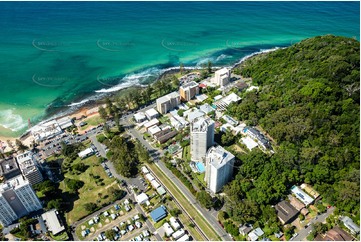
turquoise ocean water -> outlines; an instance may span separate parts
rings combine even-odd
[[[0,2],[0,28],[1,32],[0,45],[0,135],[17,136],[26,130],[28,118],[35,123],[45,118],[59,108],[76,107],[76,103],[131,85],[148,82],[166,68],[179,66],[180,61],[187,66],[196,66],[211,60],[216,66],[231,65],[243,57],[254,52],[275,47],[288,46],[305,38],[327,34],[331,34],[359,38],[360,21],[359,2]]]

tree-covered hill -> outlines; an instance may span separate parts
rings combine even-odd
[[[254,84],[260,87],[259,92],[251,92],[247,93],[240,104],[230,106],[228,112],[241,120],[247,120],[248,124],[261,126],[276,142],[276,152],[271,158],[255,150],[248,154],[241,156],[242,164],[235,179],[225,190],[230,196],[233,205],[231,215],[235,220],[241,220],[248,217],[246,213],[262,214],[262,207],[276,203],[288,193],[290,186],[304,182],[311,184],[317,189],[325,200],[335,205],[342,211],[359,216],[360,182],[359,130],[360,72],[360,42],[354,39],[328,35],[308,39],[287,48],[264,54],[249,59],[240,66],[240,71],[243,76],[252,78]]]

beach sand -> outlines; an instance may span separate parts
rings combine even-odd
[[[33,141],[33,136],[29,135],[24,138],[14,137],[10,137],[0,136],[0,148],[4,153],[12,150],[7,141],[9,140],[13,145],[15,147],[16,147],[15,142],[16,139],[20,139],[23,144],[29,147],[30,147]],[[65,116],[76,119],[75,123],[79,123],[81,121],[79,121],[82,117],[87,116],[87,118],[97,115],[98,115],[98,108],[102,105],[94,105],[96,106],[87,107],[83,107],[76,111]],[[81,133],[85,132],[83,131],[84,132],[79,132]]]

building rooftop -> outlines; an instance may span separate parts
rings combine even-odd
[[[162,103],[169,101],[171,99],[175,98],[179,98],[180,96],[178,92],[173,92],[171,93],[170,93],[157,99],[156,102],[159,103],[159,102]]]
[[[213,107],[212,107],[207,103],[204,104],[199,107],[199,108],[201,111],[207,114],[215,110]]]
[[[153,125],[155,126],[151,126],[148,130],[148,132],[152,135],[159,133],[161,130],[157,125]]]
[[[154,125],[157,125],[159,123],[158,119],[154,119],[150,120],[150,121],[145,123],[144,126],[144,127],[148,129],[150,127]]]
[[[227,105],[231,104],[233,102],[237,102],[242,99],[237,95],[234,93],[232,93],[222,99],[223,102]]]
[[[350,217],[346,216],[343,216],[341,220],[344,224],[351,232],[356,234],[360,232],[360,227],[355,223],[353,221]]]
[[[310,185],[303,183],[300,187],[314,198],[317,198],[320,194],[314,189]]]
[[[277,204],[276,203],[275,209],[278,217],[281,221],[284,224],[289,222],[293,219],[294,219],[297,214],[298,214],[298,210],[295,209],[289,202],[285,201],[282,201]]]
[[[169,236],[173,234],[174,232],[173,228],[170,226],[168,222],[164,223],[163,227],[167,236]]]
[[[139,112],[135,114],[134,113],[134,118],[137,120],[142,120],[146,118],[145,114],[143,112]]]
[[[198,87],[198,85],[195,81],[191,81],[191,82],[186,83],[181,86],[182,89],[188,89]]]
[[[202,102],[208,98],[208,96],[204,94],[199,94],[195,96],[198,101]]]
[[[215,73],[220,75],[224,75],[229,73],[229,69],[228,69],[225,67],[221,69],[216,71]]]
[[[171,217],[169,221],[170,221],[171,226],[176,230],[180,228],[181,226],[179,222],[173,217]]]
[[[58,212],[54,209],[53,209],[41,215],[47,226],[50,231],[55,235],[65,230],[65,228],[61,223],[61,222],[58,217]]]
[[[294,185],[291,189],[291,191],[297,198],[298,199],[307,206],[312,203],[314,199],[312,198],[297,186]]]
[[[84,157],[94,152],[94,150],[90,147],[78,153],[79,158],[80,157]]]
[[[303,209],[304,207],[305,209],[305,205],[300,201],[296,198],[290,194],[291,195],[288,195],[289,200],[291,205],[299,211]]]
[[[213,124],[215,122],[212,119],[203,117],[200,117],[195,119],[191,126],[191,132],[206,132],[209,125]]]
[[[56,120],[61,129],[65,129],[72,126],[73,124],[72,119],[68,116],[64,116],[66,117],[63,117],[59,119]]]
[[[261,236],[265,233],[264,232],[259,227],[255,229],[248,234],[249,238],[250,236],[251,241],[255,241]]]
[[[10,157],[0,161],[0,175],[6,179],[10,179],[21,174],[21,172],[17,163],[14,157]]]
[[[241,139],[244,144],[246,145],[249,150],[251,150],[259,145],[258,144],[257,142],[256,142],[251,138],[247,136],[245,137],[244,137]]]
[[[61,133],[62,131],[61,127],[58,124],[56,120],[50,120],[50,121],[43,123],[41,123],[31,128],[31,132],[35,139],[35,140],[39,140],[46,139],[52,137],[57,134]]]
[[[165,194],[166,192],[165,188],[162,186],[161,186],[156,189],[159,195],[161,196]]]
[[[136,200],[139,204],[143,203],[149,199],[147,194],[143,192],[143,193],[140,194],[135,197]]]
[[[214,100],[217,101],[223,98],[223,96],[222,95],[218,95],[214,97]]]
[[[150,109],[146,111],[145,110],[145,115],[147,115],[151,117],[154,116],[159,115],[159,113],[153,108]]]
[[[189,122],[193,122],[196,119],[200,117],[206,116],[204,115],[206,114],[198,109],[197,109],[193,111],[189,113],[188,112],[187,118]]]
[[[217,169],[223,166],[228,163],[228,161],[232,160],[234,157],[234,155],[224,149],[223,147],[219,146],[210,147],[207,153],[207,158],[211,159],[210,160],[210,164],[217,168]]]
[[[154,222],[158,222],[159,221],[167,216],[167,212],[164,206],[161,206],[153,210],[150,214],[150,215],[152,218]]]
[[[330,230],[326,233],[324,238],[321,239],[324,241],[352,241],[353,239],[348,233],[337,226],[334,227],[334,228]]]
[[[249,224],[243,224],[245,225],[241,225],[239,228],[239,233],[243,235],[248,235],[248,234],[253,228],[253,226]]]
[[[0,184],[0,191],[1,193],[6,191],[10,189],[15,189],[24,185],[29,184],[28,180],[25,180],[22,175],[19,175],[5,182]]]
[[[25,175],[34,171],[35,170],[37,170],[35,161],[34,160],[33,153],[29,151],[28,151],[24,153],[19,155],[16,157],[20,168],[24,175]]]

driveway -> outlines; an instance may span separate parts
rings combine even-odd
[[[328,216],[332,214],[335,208],[336,207],[332,207],[325,211],[327,212],[317,216],[309,222],[311,224],[319,222],[324,223],[326,219]],[[300,241],[305,240],[308,235],[312,229],[312,227],[311,225],[299,231],[297,236],[290,240],[296,241]]]

